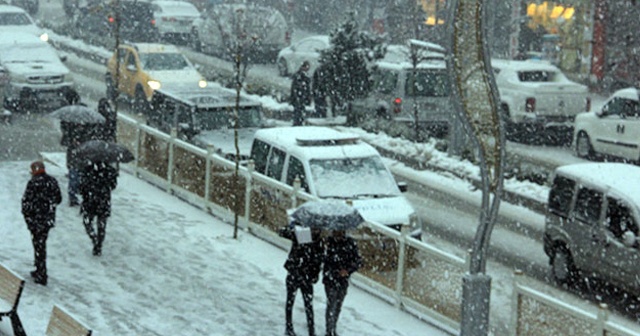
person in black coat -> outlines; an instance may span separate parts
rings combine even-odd
[[[97,256],[101,255],[102,246],[106,233],[107,218],[111,215],[111,192],[117,187],[118,171],[108,163],[100,162],[85,165],[81,172],[80,187],[80,192],[82,196],[82,202],[81,211],[83,215],[83,223],[88,234],[93,244],[93,254]],[[97,230],[94,230],[93,223],[94,218],[97,218]]]
[[[294,233],[293,229],[288,228],[280,232],[282,236],[292,240],[292,246],[287,259],[284,265],[288,272],[286,279],[286,284],[287,294],[285,311],[286,323],[286,330],[285,335],[290,336],[295,336],[292,319],[292,312],[296,294],[298,289],[301,291],[306,313],[309,336],[315,336],[313,304],[313,285],[318,281],[324,252],[324,244],[319,230],[312,230],[312,241],[304,244],[299,243]]]
[[[111,142],[116,142],[117,120],[117,116],[110,103],[108,99],[104,98],[100,98],[98,105],[98,112],[105,118],[105,122],[102,124],[98,124],[99,128],[98,133],[99,133],[96,138],[104,141]]]
[[[312,80],[313,95],[315,111],[314,113],[314,117],[319,118],[327,118],[327,105],[328,87],[327,81],[325,78],[326,74],[326,70],[321,66],[313,73]]]
[[[46,241],[48,237],[49,230],[55,225],[56,209],[62,200],[59,186],[57,180],[46,173],[43,161],[36,161],[31,164],[31,172],[32,176],[26,187],[25,191],[22,198],[22,211],[27,227],[30,231],[34,250],[34,262],[36,269],[30,273],[36,283],[46,286],[47,282],[46,253]]]
[[[304,61],[298,71],[293,75],[291,87],[290,100],[293,107],[293,117],[292,126],[301,126],[304,122],[304,116],[305,106],[311,104],[311,80],[307,74],[311,64],[307,61]]]
[[[336,326],[347,291],[351,274],[357,271],[362,265],[362,259],[359,253],[356,242],[351,238],[346,236],[344,231],[333,231],[332,235],[325,240],[326,250],[323,262],[323,282],[327,299],[326,318],[326,336],[336,336]]]

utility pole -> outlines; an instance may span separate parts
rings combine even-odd
[[[489,6],[490,0],[448,0],[447,37],[451,51],[447,60],[447,66],[453,77],[451,82],[453,102],[459,118],[472,133],[471,139],[476,145],[482,184],[482,204],[478,226],[470,255],[470,272],[464,275],[461,315],[461,336],[487,336],[489,331],[489,318],[491,279],[486,273],[486,261],[490,238],[498,213],[503,188],[504,150],[504,133],[497,103],[499,100],[490,62],[489,47],[486,40]]]

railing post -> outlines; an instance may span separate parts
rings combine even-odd
[[[296,176],[293,183],[293,190],[291,202],[291,208],[296,208],[297,206],[297,200],[299,192],[300,192],[301,184],[300,178],[297,176]]]
[[[250,211],[251,205],[252,183],[254,170],[255,168],[255,164],[253,160],[249,160],[247,167],[247,173],[245,189],[245,195],[244,216],[247,222],[247,228],[250,232],[252,228],[252,222],[250,217],[251,213]]]
[[[177,136],[177,130],[175,127],[170,129],[169,150],[168,166],[167,173],[167,178],[169,191],[173,194],[173,181],[174,159],[174,152],[175,140]]]
[[[409,225],[402,225],[400,230],[401,234],[399,241],[398,262],[398,268],[397,268],[395,292],[396,297],[395,308],[402,308],[402,294],[403,290],[404,280],[406,265],[406,243],[408,235],[409,235],[410,227]]]
[[[214,146],[208,143],[207,148],[207,152],[205,164],[205,186],[204,195],[205,205],[207,209],[211,212],[210,205],[209,207],[210,199],[211,176],[212,164],[212,157],[214,150]]]
[[[139,177],[139,162],[141,158],[140,159],[141,137],[141,123],[137,121],[135,123],[135,139],[134,154],[136,159],[135,160],[135,164],[134,169],[136,178],[137,177]]]
[[[608,305],[604,303],[600,303],[598,307],[597,320],[597,329],[598,335],[605,336],[606,334],[606,323],[609,317],[609,312]]]
[[[511,320],[511,336],[518,336],[518,328],[520,312],[521,302],[519,287],[522,282],[522,278],[524,274],[522,270],[516,269],[513,274],[512,289],[512,297]]]

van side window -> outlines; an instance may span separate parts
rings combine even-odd
[[[548,206],[550,211],[558,215],[566,217],[568,216],[571,203],[575,188],[575,181],[561,176],[558,176],[554,178],[552,187],[549,193],[549,197]]]
[[[574,211],[576,219],[589,224],[596,224],[599,218],[602,202],[603,196],[601,192],[583,187],[578,191],[576,203]]]
[[[608,197],[608,206],[605,221],[605,225],[615,238],[622,239],[623,234],[627,231],[632,231],[637,237],[638,233],[638,227],[629,208],[621,201],[614,198]]]
[[[280,181],[285,162],[286,154],[285,152],[277,148],[273,147],[270,155],[268,161],[266,173],[267,176]]]
[[[396,84],[398,76],[397,72],[385,71],[377,71],[372,75],[373,83],[373,90],[380,93],[386,94],[390,94],[395,92]]]
[[[265,174],[268,154],[270,149],[270,145],[260,140],[255,140],[252,145],[251,150],[250,156],[253,160],[255,165],[255,171],[262,174]]]
[[[307,183],[303,165],[301,161],[296,158],[291,156],[289,160],[288,170],[287,172],[286,183],[291,186],[293,186],[293,183],[296,177],[299,177],[301,183],[301,187],[307,192],[309,192],[309,188]]]

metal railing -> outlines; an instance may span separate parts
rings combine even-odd
[[[298,182],[291,186],[279,182],[253,171],[252,164],[239,167],[238,179],[235,179],[235,163],[215,154],[214,148],[202,149],[145,125],[121,113],[118,117],[118,142],[131,150],[137,158],[131,164],[123,165],[123,169],[192,204],[206,210],[229,223],[233,223],[234,215],[238,214],[240,228],[283,249],[288,249],[289,241],[278,236],[278,230],[288,223],[287,210],[316,198],[301,189]],[[410,237],[408,226],[398,231],[377,223],[367,222],[351,234],[357,241],[366,266],[351,277],[354,284],[397,307],[426,320],[456,335],[459,331],[462,296],[462,279],[468,268],[468,260]],[[568,325],[565,320],[536,322],[535,307],[548,306],[555,311],[571,311],[565,315],[576,319],[576,325],[603,325],[579,329],[575,332],[554,332],[550,334],[616,335],[638,335],[640,331],[630,331],[609,321],[596,322],[599,317],[576,308],[572,309],[561,301],[548,297],[519,280],[514,283],[511,329],[514,335],[549,334],[528,331],[535,327],[553,331]],[[550,290],[550,286],[539,283],[535,287]],[[518,274],[517,279],[527,278]]]

